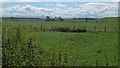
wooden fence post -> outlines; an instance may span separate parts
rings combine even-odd
[[[105,27],[104,26],[104,31],[107,32],[107,28]]]
[[[51,26],[51,30],[53,30],[53,26]]]
[[[17,28],[20,29],[21,27],[20,23]]]
[[[94,25],[94,32],[96,32],[96,27]]]
[[[84,25],[83,29],[85,30],[86,29]]]
[[[115,28],[115,32],[117,32],[116,26]]]
[[[41,29],[42,31],[43,27],[41,24]]]
[[[30,31],[32,27],[30,23]]]

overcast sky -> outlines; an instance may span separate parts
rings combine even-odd
[[[120,1],[120,0],[0,0],[2,2],[116,2]]]
[[[0,12],[1,12],[3,17],[43,17],[48,16],[53,17],[58,16],[56,17],[60,16],[65,18],[82,17],[92,17],[96,18],[100,17],[98,18],[105,17],[117,17],[118,15],[118,0],[111,0],[111,2],[107,0],[86,0],[88,1],[90,2],[83,2],[83,0],[74,0],[74,1],[81,1],[79,2],[72,2],[73,0],[52,0],[50,1],[54,1],[54,2],[46,2],[49,0],[44,0],[45,1],[43,2],[36,2],[39,1],[43,1],[43,0],[11,0],[11,2],[8,0],[2,0],[2,5]],[[62,2],[64,1],[72,1],[70,2]],[[55,2],[55,1],[63,1],[61,2]],[[17,1],[22,1],[20,2],[19,2]],[[106,2],[101,2],[104,1]],[[25,2],[21,2],[23,1]],[[27,2],[28,1],[30,2]],[[32,2],[33,1],[35,2]]]

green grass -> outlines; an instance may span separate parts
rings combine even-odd
[[[105,19],[91,20],[93,21],[89,20],[88,22],[76,20],[75,21],[70,19],[71,20],[64,20],[63,22],[57,21],[46,21],[43,19],[14,19],[16,20],[12,19],[3,19],[3,25],[9,25],[13,28],[16,28],[20,23],[22,29],[23,28],[30,28],[30,23],[32,26],[32,28],[40,28],[41,25],[43,25],[43,29],[49,29],[53,26],[58,27],[66,27],[73,28],[75,25],[75,28],[83,28],[85,26],[87,30],[92,31],[93,31],[93,28],[96,27],[96,30],[103,31],[104,29],[104,27],[106,27],[108,31],[113,31],[111,32],[115,31],[115,27],[117,30],[118,26],[118,21],[116,21],[116,18],[114,19],[115,18],[111,19],[112,18],[108,19],[110,18],[105,18]],[[97,21],[99,22],[96,22]],[[102,21],[104,22],[101,22]]]
[[[80,61],[76,64],[79,65],[95,65],[96,60],[98,61],[99,65],[105,65],[106,61],[105,60],[105,53],[107,56],[109,65],[117,65],[117,58],[118,60],[117,53],[117,45],[118,41],[117,36],[118,38],[117,33],[69,33],[53,32],[25,32],[24,35],[29,38],[29,34],[30,34],[34,41],[33,42],[44,49],[47,52],[49,52],[51,48],[54,48],[57,55],[58,54],[60,49],[62,53],[64,53],[64,49],[66,46],[69,50],[68,55],[69,60],[67,61],[69,62],[68,65],[73,65],[74,59],[74,55],[73,53],[75,52]],[[97,53],[97,51],[102,51],[99,53]]]
[[[43,28],[48,29],[52,26],[61,27],[68,27],[73,28],[74,25],[77,28],[81,28],[85,26],[89,30],[93,30],[94,26],[98,29],[96,30],[104,30],[104,26],[105,27],[112,32],[89,32],[83,33],[65,32],[47,31],[23,30],[21,30],[21,34],[23,39],[28,41],[31,36],[33,45],[44,50],[47,55],[52,54],[51,51],[52,48],[56,57],[54,57],[53,56],[54,60],[58,60],[59,55],[60,51],[62,55],[62,61],[64,58],[64,54],[67,52],[67,64],[65,65],[72,66],[96,66],[97,63],[100,66],[106,66],[107,62],[109,66],[116,66],[118,63],[118,49],[117,51],[118,43],[118,34],[119,33],[115,32],[114,33],[115,27],[117,28],[118,23],[116,18],[103,18],[105,19],[100,19],[92,21],[84,22],[86,21],[81,21],[75,20],[77,21],[69,20],[65,20],[64,22],[54,21],[48,21],[36,19],[27,19],[29,20],[23,19],[24,20],[3,19],[3,26],[4,28],[7,24],[8,25],[7,29],[10,25],[10,27],[12,35],[15,35],[15,31],[12,31],[14,27],[15,28],[18,27],[19,23],[21,25],[20,29],[25,28],[29,29],[29,25],[31,24],[33,29],[34,28],[40,28],[41,25],[43,25]],[[49,61],[53,59],[52,58],[51,56],[50,60],[48,60],[44,60],[44,61],[43,65],[48,66],[50,63],[51,62]],[[66,51],[66,47],[68,50],[69,51]],[[97,21],[99,22],[96,22]],[[101,22],[102,21],[104,22]]]

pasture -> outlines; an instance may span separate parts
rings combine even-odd
[[[3,49],[3,65],[6,66],[12,65],[15,66],[25,66],[29,65],[38,66],[117,66],[118,64],[118,18],[101,18],[103,19],[89,20],[80,20],[64,19],[64,21],[45,21],[45,19],[2,19],[2,36],[3,43],[2,41]],[[82,32],[80,30],[87,30]],[[53,29],[57,29],[58,30],[53,30]],[[64,30],[66,30],[66,31],[62,31]]]

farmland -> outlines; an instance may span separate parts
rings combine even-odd
[[[63,21],[45,21],[45,19],[3,19],[2,22],[2,31],[3,39],[2,37],[3,43],[2,41],[3,47],[3,65],[6,66],[22,66],[30,65],[37,66],[116,66],[118,63],[118,19],[116,18],[101,18],[103,19],[89,20],[78,20],[66,19]]]

